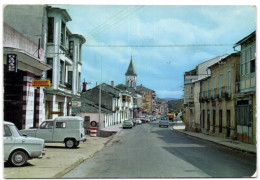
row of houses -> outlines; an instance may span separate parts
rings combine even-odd
[[[110,84],[103,83],[93,88],[87,90],[85,79],[83,85],[83,89],[81,95],[81,97],[73,99],[72,112],[73,115],[79,116],[84,118],[86,123],[86,129],[89,129],[91,122],[95,121],[97,124],[99,121],[99,128],[102,129],[106,128],[110,126],[122,123],[123,121],[131,118],[135,118],[146,115],[156,115],[161,114],[166,115],[168,111],[168,105],[166,100],[156,98],[156,92],[142,85],[137,86],[137,74],[135,70],[133,62],[131,57],[130,63],[126,73],[125,74],[125,84],[118,84],[116,87],[113,80]]]
[[[115,87],[113,82],[109,85],[104,83],[90,90],[86,90],[86,83],[83,81],[83,90],[81,89],[81,78],[82,56],[81,58],[82,46],[86,40],[82,35],[71,32],[67,26],[72,19],[66,9],[45,5],[6,5],[4,9],[3,55],[4,63],[4,120],[12,122],[20,129],[25,129],[38,127],[41,122],[47,119],[52,119],[58,116],[66,116],[75,114],[79,114],[88,120],[91,114],[91,120],[103,119],[102,127],[107,127],[119,123],[128,118],[133,117],[137,117],[144,114],[156,114],[155,103],[156,96],[154,91],[142,86],[137,86],[136,81],[137,76],[131,59],[129,67],[126,73],[126,81],[125,85],[121,84]],[[50,80],[50,87],[36,87],[32,84],[34,80]],[[96,116],[97,109],[102,112],[101,118]],[[99,107],[99,100],[101,100],[101,107]]]
[[[196,68],[184,73],[184,105],[186,113],[186,130],[195,131],[203,133],[237,140],[248,143],[256,144],[256,62],[256,32],[254,32],[234,44],[234,53],[217,57],[197,65]],[[235,50],[238,46],[242,47],[240,51]]]

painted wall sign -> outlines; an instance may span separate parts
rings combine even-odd
[[[32,86],[35,87],[50,87],[50,80],[33,80],[32,82]]]
[[[17,55],[15,54],[7,54],[7,62],[8,72],[17,72],[18,61],[17,60]]]
[[[72,107],[81,107],[81,102],[79,101],[72,101]]]

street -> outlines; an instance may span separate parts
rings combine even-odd
[[[85,161],[73,170],[64,176],[63,178],[162,178],[207,177],[250,177],[255,173],[256,167],[256,156],[254,155],[242,153],[213,143],[188,136],[172,130],[173,123],[171,122],[169,127],[158,127],[158,121],[153,122],[140,125],[137,125],[131,129],[124,129],[117,134],[113,140],[109,143],[99,152],[89,159]]]

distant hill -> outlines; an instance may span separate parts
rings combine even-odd
[[[183,110],[183,101],[184,103],[183,99],[174,99],[173,97],[173,100],[169,100],[168,103],[169,112],[181,112],[179,111]]]
[[[179,100],[176,98],[163,98],[164,100],[168,101],[175,100]]]

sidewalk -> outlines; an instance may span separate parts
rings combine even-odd
[[[101,131],[106,131],[119,132],[121,129],[122,131],[122,123],[120,124],[118,124],[111,126],[101,129]]]
[[[227,147],[245,152],[256,154],[257,150],[256,149],[256,145],[249,144],[245,143],[235,140],[227,139],[210,135],[205,135],[207,134],[193,132],[185,131],[185,126],[183,125],[174,125],[172,129],[182,133],[187,134],[187,135],[202,139],[213,142],[214,143],[222,145]]]
[[[4,167],[3,172],[4,170],[4,178],[24,178],[22,179],[29,178],[60,178],[85,160],[93,156],[97,152],[101,150],[114,136],[104,138],[100,137],[91,137],[87,136],[87,141],[84,143],[80,143],[79,147],[75,149],[71,149],[65,148],[65,145],[61,143],[45,143],[46,155],[39,159],[35,159],[29,160],[27,165],[23,167]]]
[[[122,124],[123,123],[114,125],[104,128],[101,129],[101,133],[100,136],[103,137],[108,137],[122,130]]]

